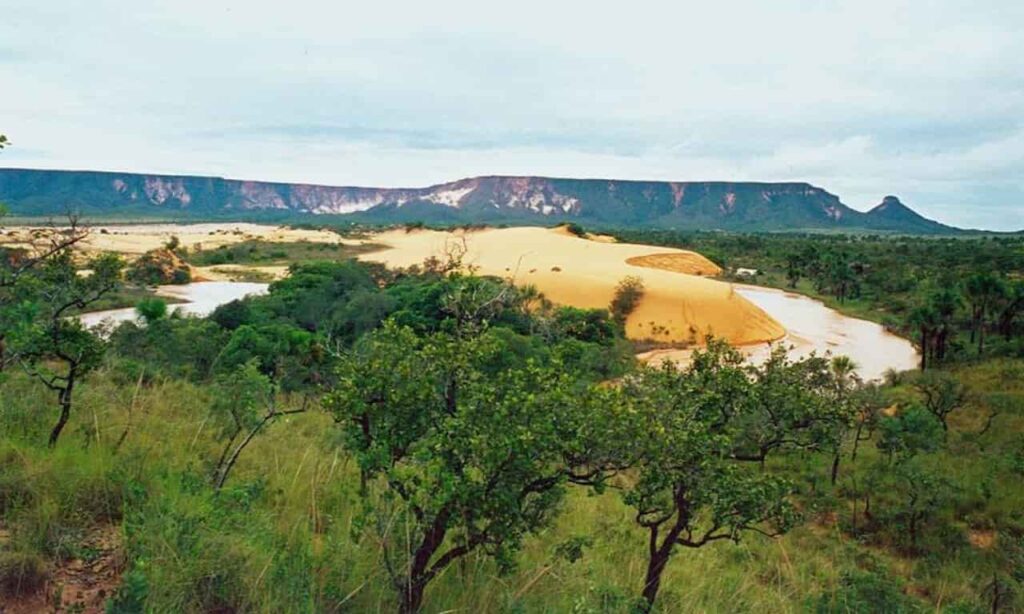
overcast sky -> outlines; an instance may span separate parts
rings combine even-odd
[[[1024,3],[1019,0],[910,1],[888,0],[815,1],[611,2],[552,0],[371,2],[264,0],[0,0],[0,130],[15,144],[0,155],[0,166],[207,174],[237,178],[375,186],[421,186],[485,173],[641,179],[807,181],[829,190],[862,211],[892,193],[923,214],[951,224],[1004,230],[1024,228]]]

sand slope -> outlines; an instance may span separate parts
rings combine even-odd
[[[157,224],[101,225],[89,226],[89,234],[79,245],[79,249],[86,253],[116,252],[128,256],[140,255],[165,244],[172,235],[178,237],[181,245],[194,250],[197,245],[207,250],[252,239],[273,242],[295,242],[304,241],[335,244],[347,242],[337,234],[322,230],[293,229],[288,227],[263,225],[251,223],[199,223],[195,224]],[[44,237],[53,230],[43,227],[13,226],[0,239],[0,244],[15,246],[25,246],[33,234]]]
[[[444,232],[424,230],[395,230],[372,236],[372,242],[388,245],[388,249],[361,255],[361,259],[398,267],[417,265],[432,256],[443,258],[451,245],[466,242],[466,264],[474,266],[480,274],[510,277],[518,284],[533,284],[555,303],[587,308],[607,307],[620,280],[628,276],[641,277],[645,287],[644,297],[627,322],[627,334],[634,339],[655,339],[668,342],[702,341],[705,335],[710,333],[736,344],[758,343],[783,337],[785,328],[734,290],[731,284],[701,277],[697,274],[716,275],[721,269],[696,252],[633,244],[600,242],[579,238],[561,229],[523,227],[516,228]]]

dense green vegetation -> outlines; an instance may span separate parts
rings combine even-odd
[[[122,262],[109,256],[96,260],[83,276],[69,255],[78,237],[72,229],[40,253],[3,253],[0,298],[0,597],[15,600],[40,588],[53,569],[97,557],[90,535],[113,527],[123,545],[124,569],[106,607],[112,612],[177,611],[634,611],[999,612],[1024,608],[1024,410],[1024,365],[1019,318],[1002,316],[1022,269],[1021,243],[1014,240],[942,241],[896,238],[699,235],[642,235],[632,239],[697,248],[725,266],[760,269],[759,282],[810,290],[842,307],[918,331],[932,358],[925,372],[892,373],[884,383],[864,384],[844,358],[791,360],[782,350],[756,368],[713,339],[688,369],[642,367],[634,362],[621,322],[643,288],[627,278],[607,311],[552,306],[534,290],[464,273],[458,262],[432,261],[404,272],[333,258],[297,264],[268,294],[222,305],[208,318],[177,317],[155,298],[140,302],[141,322],[124,324],[104,338],[61,316],[119,290]]]

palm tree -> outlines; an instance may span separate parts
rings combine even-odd
[[[931,307],[935,314],[937,321],[934,342],[934,358],[940,362],[944,361],[950,335],[953,331],[953,321],[957,312],[962,305],[962,299],[960,293],[951,287],[945,287],[934,294],[931,298]]]
[[[906,323],[912,329],[917,331],[919,336],[919,343],[921,351],[921,370],[926,370],[928,363],[928,356],[934,345],[934,338],[938,324],[939,319],[935,309],[930,306],[919,306],[911,311],[908,315]]]
[[[1005,285],[1005,291],[997,301],[997,329],[1003,335],[1005,340],[1009,340],[1012,334],[1015,320],[1024,310],[1024,281],[1017,280]]]
[[[968,278],[965,284],[965,293],[971,305],[971,316],[972,320],[971,341],[974,342],[976,335],[978,340],[978,354],[984,353],[984,330],[987,317],[991,312],[995,303],[1004,292],[1004,285],[1000,279],[990,272],[979,272]]]

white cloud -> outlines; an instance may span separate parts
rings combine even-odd
[[[668,179],[805,180],[832,190],[852,206],[865,209],[892,192],[922,212],[952,223],[1003,229],[1024,227],[1024,4],[1011,1],[866,0],[858,3],[730,1],[700,5],[642,0],[609,8],[591,2],[526,0],[499,6],[463,1],[350,3],[186,0],[152,2],[56,0],[4,8],[0,31],[0,127],[16,144],[0,158],[3,165],[207,173],[240,177],[366,185],[422,185],[471,175],[502,173]]]

